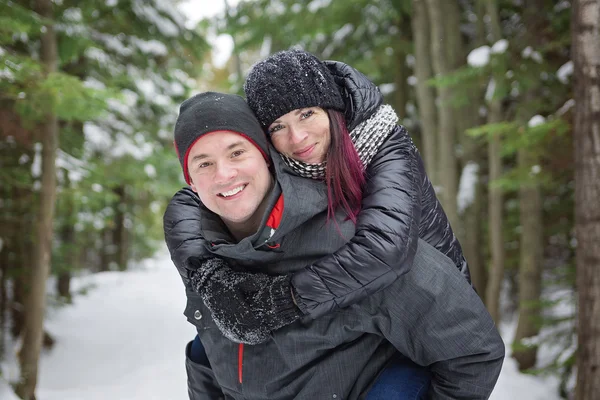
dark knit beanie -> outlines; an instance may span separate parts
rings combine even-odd
[[[255,116],[244,99],[240,96],[213,92],[206,92],[194,96],[181,103],[179,115],[176,122],[174,132],[174,143],[183,171],[186,182],[191,184],[187,166],[187,160],[190,149],[200,137],[208,133],[218,131],[229,131],[240,134],[256,146],[267,160],[269,160],[269,152],[267,138]]]
[[[327,67],[316,56],[304,51],[295,49],[278,52],[259,62],[252,67],[244,85],[244,89],[249,106],[254,112],[263,128],[265,129],[278,118],[296,109],[314,107],[344,111],[345,105],[340,91]]]

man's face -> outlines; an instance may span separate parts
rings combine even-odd
[[[242,224],[250,220],[257,211],[262,213],[267,195],[271,187],[272,178],[266,161],[257,147],[241,135],[226,131],[216,131],[204,135],[191,147],[187,161],[192,190],[196,192],[205,206],[223,219],[225,223]]]

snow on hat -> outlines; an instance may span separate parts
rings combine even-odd
[[[264,130],[275,120],[293,110],[308,107],[320,107],[326,109],[345,110],[345,105],[340,91],[327,67],[316,56],[301,50],[293,49],[278,52],[259,62],[252,67],[244,85],[244,89],[249,106],[254,112]]]
[[[268,161],[269,152],[267,138],[255,116],[244,99],[240,96],[213,92],[206,92],[195,95],[181,103],[179,115],[176,122],[174,132],[174,143],[183,171],[186,182],[191,183],[187,165],[187,161],[190,150],[197,140],[207,133],[218,131],[228,131],[240,134],[256,146]]]

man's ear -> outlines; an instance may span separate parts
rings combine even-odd
[[[198,192],[194,184],[192,183],[194,182],[190,183],[190,187],[192,190],[193,191],[196,193],[198,193]]]

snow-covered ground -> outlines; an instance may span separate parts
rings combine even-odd
[[[183,350],[186,343],[193,338],[195,331],[182,314],[185,303],[182,283],[168,256],[164,252],[158,257],[144,262],[131,271],[122,273],[109,272],[73,279],[74,290],[89,289],[89,294],[75,297],[74,305],[52,310],[48,317],[47,328],[56,339],[56,346],[42,355],[37,395],[37,400],[104,400],[108,399],[129,400],[180,400],[187,399],[187,392]],[[499,381],[491,399],[496,400],[559,400],[556,379],[535,377],[519,373],[515,361],[507,356]],[[15,381],[19,371],[13,359],[3,366],[4,378]],[[0,379],[0,400],[17,400],[4,383]],[[514,330],[514,324],[507,324],[501,328],[506,344],[510,343]]]

